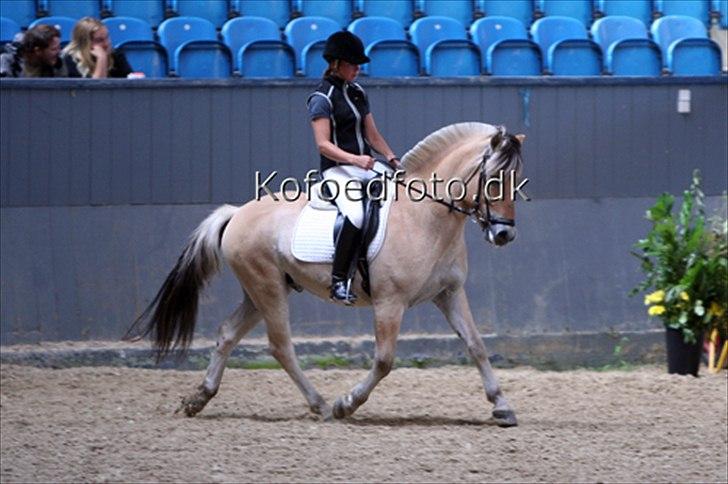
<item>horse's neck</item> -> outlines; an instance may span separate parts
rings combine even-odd
[[[435,174],[439,178],[447,180],[458,178],[465,180],[469,175],[474,162],[482,150],[482,142],[474,142],[464,143],[455,149],[446,152],[438,153],[433,157],[433,161],[429,163],[425,163],[412,170],[408,170],[408,178],[413,179],[415,178],[427,181]]]

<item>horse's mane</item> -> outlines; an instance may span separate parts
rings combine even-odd
[[[465,122],[446,126],[432,133],[419,142],[402,157],[402,162],[405,170],[412,171],[417,170],[437,160],[437,154],[450,147],[466,141],[470,138],[478,137],[483,140],[484,150],[486,139],[491,137],[499,131],[496,127],[488,124],[476,122]]]

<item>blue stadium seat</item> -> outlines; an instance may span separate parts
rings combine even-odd
[[[680,76],[715,76],[720,75],[721,69],[721,53],[720,48],[717,43],[709,39],[699,38],[688,38],[673,42],[669,48],[666,62],[667,68],[673,75]]]
[[[312,16],[328,18],[336,22],[339,28],[345,28],[352,21],[352,7],[351,0],[328,0],[324,1],[318,0],[293,0],[294,10],[305,17]]]
[[[645,26],[652,24],[652,0],[631,0],[627,1],[621,0],[595,0],[595,9],[606,16],[626,16],[635,18],[641,20]]]
[[[664,16],[669,16],[678,15],[691,17],[696,19],[705,25],[709,25],[710,19],[710,9],[709,0],[654,0],[654,11]]]
[[[626,39],[645,39],[649,38],[646,26],[639,20],[633,17],[613,15],[596,20],[590,29],[593,40],[600,45],[605,53],[613,43]]]
[[[40,18],[31,23],[27,28],[32,28],[38,25],[52,25],[60,30],[61,35],[60,39],[62,44],[70,41],[71,39],[73,29],[76,23],[75,19],[68,17],[49,16]]]
[[[526,39],[519,40],[514,39],[500,41],[492,44],[486,52],[486,72],[496,76],[536,76],[541,75],[543,68],[542,54],[538,45],[531,41]]]
[[[349,25],[348,30],[359,37],[363,42],[365,49],[374,42],[381,40],[406,40],[406,34],[402,25],[398,22],[392,19],[384,17],[364,17],[354,21]]]
[[[292,47],[280,41],[269,41],[264,40],[252,42],[240,49],[237,55],[237,64],[241,76],[248,78],[290,78],[295,76],[296,69],[295,58],[295,54]]]
[[[487,53],[492,45],[503,40],[514,39],[522,40],[528,38],[528,34],[522,22],[515,18],[502,16],[489,16],[477,20],[472,24],[469,30],[471,39],[480,49],[484,62],[487,58]],[[484,65],[486,72],[488,71],[487,66]]]
[[[152,41],[127,41],[115,47],[115,49],[125,54],[129,63],[136,72],[143,72],[147,78],[161,78],[167,76],[169,69],[168,55],[166,49],[159,43]]]
[[[176,49],[174,62],[176,74],[180,77],[187,78],[205,78],[209,79],[224,78],[229,78],[232,74],[232,56],[228,47],[221,42],[213,40],[194,40],[182,44]]]
[[[300,17],[289,22],[284,30],[285,36],[288,42],[293,48],[296,55],[297,69],[301,70],[302,62],[302,52],[305,47],[311,43],[316,41],[325,40],[332,34],[340,29],[338,24],[334,21],[328,18],[322,17]]]
[[[160,42],[167,50],[170,61],[170,70],[176,71],[176,51],[179,46],[187,42],[197,40],[213,41],[217,39],[217,32],[215,26],[207,20],[196,17],[174,17],[166,20],[161,23],[157,32]]]
[[[366,50],[366,55],[372,60],[365,66],[367,74],[371,77],[399,77],[418,76],[420,72],[420,66],[421,64],[419,51],[415,45],[408,41],[404,40],[382,40],[370,44]]]
[[[89,16],[96,18],[100,18],[100,9],[101,5],[99,0],[38,0],[38,7],[52,16],[56,16],[69,17],[77,20],[83,17]]]
[[[546,16],[559,16],[573,18],[579,20],[585,26],[590,26],[593,18],[593,8],[591,0],[535,0],[535,8]]]
[[[415,0],[415,10],[427,16],[435,16],[448,17],[457,21],[464,27],[468,27],[472,22],[474,17],[473,12],[473,0]]]
[[[0,42],[8,43],[12,41],[16,33],[20,32],[20,25],[12,19],[4,17],[0,17]]]
[[[532,24],[531,29],[531,34],[532,38],[540,47],[545,59],[549,50],[553,44],[562,40],[584,39],[588,38],[587,31],[583,23],[573,18],[561,16],[552,16],[539,19]]]
[[[154,39],[152,28],[148,23],[141,19],[130,17],[119,16],[117,17],[110,17],[101,21],[107,27],[112,44],[115,48],[120,44],[129,41],[153,41]]]
[[[428,48],[435,43],[444,40],[464,40],[468,38],[465,29],[461,23],[453,18],[441,16],[429,16],[420,18],[413,22],[410,28],[410,34],[412,42],[417,46],[420,51],[421,60],[426,63],[426,56]]]
[[[660,49],[654,42],[649,39],[626,39],[613,43],[605,53],[605,68],[608,73],[617,76],[660,76],[662,69],[662,57]]]
[[[16,22],[21,27],[26,27],[35,20],[36,14],[36,5],[35,0],[0,0],[0,15],[3,17],[8,18]]]
[[[558,75],[598,75],[602,68],[602,53],[599,45],[588,39],[587,31],[581,21],[570,17],[556,16],[542,18],[534,22],[531,28],[532,39],[540,46],[545,62],[546,70]],[[599,60],[599,65],[595,67],[594,62]]]
[[[482,12],[486,17],[491,16],[503,16],[516,18],[521,21],[526,29],[530,26],[533,20],[533,4],[532,0],[476,0],[476,9]]]
[[[411,1],[393,1],[371,0],[355,0],[354,7],[356,13],[361,15],[368,16],[384,17],[393,19],[400,23],[405,28],[409,27],[413,20],[413,6]]]
[[[309,43],[303,50],[301,54],[301,68],[302,74],[306,77],[317,78],[321,78],[328,65],[323,56],[325,48],[325,40]]]
[[[267,18],[275,22],[281,29],[285,27],[291,17],[290,4],[290,0],[279,0],[275,1],[265,0],[231,0],[231,10],[243,16],[255,16]]]
[[[547,61],[548,70],[556,76],[597,76],[601,74],[603,64],[601,48],[595,43],[589,40],[579,39],[574,40],[563,40],[552,45],[549,51]]]
[[[282,41],[280,32],[276,23],[268,18],[252,16],[234,18],[226,22],[222,27],[221,34],[224,43],[229,47],[237,62],[245,57],[239,55],[242,48],[248,46],[252,43],[258,41],[267,41],[276,42],[285,45]],[[266,49],[261,49],[258,51],[269,51],[273,49],[269,47]],[[240,64],[236,62],[236,70],[240,70]]]
[[[450,77],[477,76],[481,74],[483,64],[479,48],[469,40],[442,40],[430,45],[426,52],[425,67],[426,74],[438,77]]]
[[[115,16],[133,17],[143,20],[153,27],[157,27],[164,19],[165,9],[165,4],[163,0],[104,0],[103,8],[110,12]]]
[[[180,16],[188,16],[204,18],[209,21],[218,28],[222,26],[228,19],[229,5],[227,0],[207,0],[203,1],[195,0],[167,0],[170,8]]]
[[[680,40],[688,38],[708,38],[707,31],[704,24],[700,21],[692,17],[676,15],[661,17],[652,23],[651,29],[652,39],[661,47],[663,59],[666,67],[668,58],[668,50],[673,43]]]
[[[592,26],[591,31],[593,40],[602,47],[606,71],[615,75],[634,76],[660,76],[662,61],[659,46],[649,39],[646,27],[638,18],[614,15],[598,19]]]

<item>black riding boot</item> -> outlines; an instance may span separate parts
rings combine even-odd
[[[331,293],[331,299],[336,302],[340,302],[349,305],[355,303],[356,297],[350,290],[355,266],[354,264],[358,251],[361,238],[359,229],[349,221],[346,217],[335,244],[335,251],[333,263]]]

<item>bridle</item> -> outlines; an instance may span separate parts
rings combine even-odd
[[[446,201],[432,196],[425,190],[423,191],[416,187],[410,185],[409,189],[417,192],[417,194],[422,196],[447,207],[450,214],[454,211],[473,218],[474,222],[478,223],[482,231],[486,231],[492,226],[498,224],[513,227],[515,226],[515,220],[491,214],[490,200],[486,193],[485,188],[487,180],[486,169],[486,165],[494,153],[492,148],[488,146],[484,154],[482,159],[474,169],[468,176],[463,185],[467,187],[474,177],[478,175],[478,188],[476,194],[473,198],[474,206],[469,208],[465,208],[458,206],[454,200]],[[379,174],[394,181],[399,185],[406,186],[405,182],[394,177],[388,177],[387,175],[377,172]],[[387,165],[390,165],[383,160],[377,160]]]

